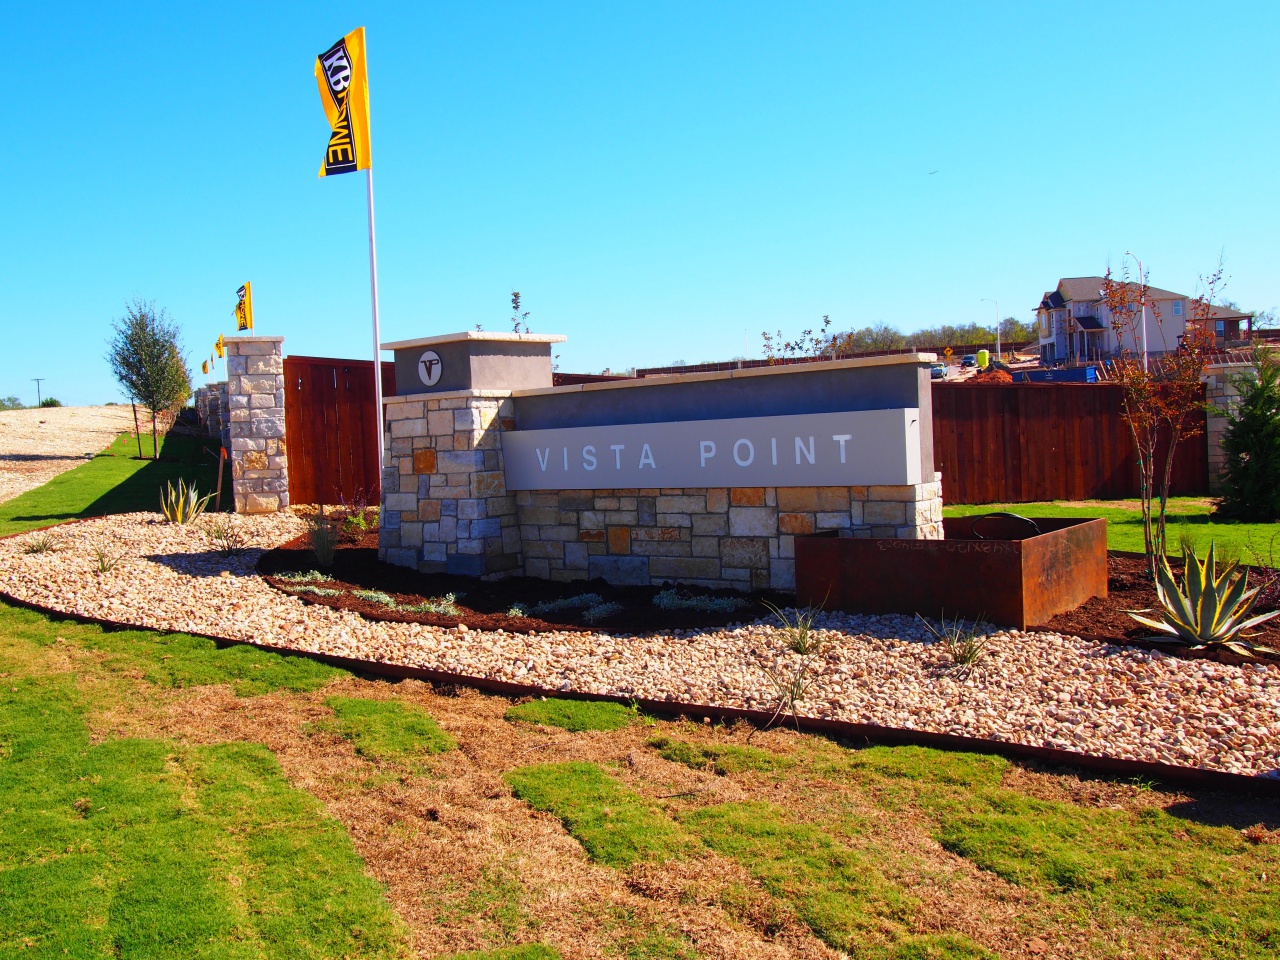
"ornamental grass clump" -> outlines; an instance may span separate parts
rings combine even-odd
[[[339,524],[325,517],[321,513],[307,518],[308,535],[311,547],[317,562],[322,567],[332,567],[340,533]]]
[[[213,494],[200,497],[195,484],[188,485],[180,478],[176,489],[172,483],[166,484],[166,489],[161,495],[161,512],[170,523],[189,524],[203,514]]]
[[[1224,649],[1249,658],[1260,653],[1280,654],[1277,650],[1250,642],[1240,636],[1244,631],[1280,615],[1277,611],[1250,617],[1259,593],[1258,588],[1247,590],[1247,570],[1237,573],[1238,563],[1228,562],[1220,575],[1217,571],[1217,560],[1213,543],[1202,562],[1192,548],[1184,553],[1184,571],[1181,585],[1177,582],[1165,556],[1161,556],[1155,587],[1162,606],[1160,622],[1138,615],[1149,611],[1130,611],[1130,617],[1161,632],[1150,639],[1187,646],[1195,651]]]
[[[940,621],[940,627],[934,627],[932,623],[920,615],[916,615],[926,629],[945,650],[949,663],[948,671],[954,674],[961,680],[966,680],[975,673],[986,654],[990,639],[980,620],[971,625],[965,624],[958,615],[948,625],[944,613]]]
[[[206,535],[221,555],[230,556],[237,554],[245,550],[250,542],[247,534],[233,518],[224,515],[213,518],[206,524],[205,531]]]
[[[53,552],[57,549],[57,544],[53,536],[47,533],[43,533],[30,538],[27,541],[23,546],[22,552],[29,555],[42,554]]]

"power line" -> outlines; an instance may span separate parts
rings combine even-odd
[[[42,405],[42,398],[40,385],[43,380],[48,378],[32,378],[37,384],[38,401],[37,405],[38,407]]]

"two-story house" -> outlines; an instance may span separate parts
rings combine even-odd
[[[1054,290],[1046,292],[1036,312],[1041,360],[1045,365],[1070,360],[1105,360],[1125,350],[1143,353],[1142,322],[1134,323],[1138,328],[1132,335],[1123,327],[1118,333],[1102,296],[1103,276],[1063,278]],[[1155,355],[1176,350],[1196,302],[1189,296],[1149,286],[1145,313],[1146,353]],[[1225,307],[1211,306],[1208,312],[1218,346],[1223,347],[1252,338],[1252,315]]]

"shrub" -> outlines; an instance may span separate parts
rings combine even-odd
[[[457,595],[452,592],[442,597],[436,598],[430,598],[419,603],[405,606],[399,608],[408,612],[432,613],[450,616],[457,616],[461,613],[456,604]]]
[[[42,400],[39,405],[42,408],[49,408],[60,407],[64,405],[60,401],[53,397],[49,397]]]
[[[593,623],[607,618],[621,612],[624,608],[621,604],[613,602],[607,602],[591,606],[583,614],[583,620],[589,623]]]
[[[1216,510],[1224,517],[1255,522],[1272,522],[1280,519],[1280,362],[1271,351],[1259,350],[1255,352],[1256,374],[1232,380],[1241,395],[1239,405],[1231,415],[1221,444],[1226,456],[1221,494]]]
[[[573,609],[597,607],[605,601],[598,594],[588,593],[562,599],[538,602],[530,611],[533,615],[540,616],[544,614]]]
[[[307,571],[299,571],[277,574],[276,578],[283,581],[291,583],[320,582],[332,582],[333,578],[316,570],[311,570]]]
[[[675,589],[667,589],[657,594],[653,599],[653,604],[664,610],[690,609],[711,612],[734,612],[746,606],[748,602],[745,598],[735,597],[698,596],[684,594]]]

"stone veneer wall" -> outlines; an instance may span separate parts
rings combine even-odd
[[[851,536],[936,539],[942,536],[940,482],[909,486],[761,488],[704,488],[577,491],[519,491],[516,496],[526,574],[556,581],[602,577],[612,583],[645,584],[669,580],[711,587],[794,590],[794,536],[833,529]]]
[[[1251,363],[1227,363],[1223,364],[1212,364],[1206,367],[1205,376],[1208,403],[1211,408],[1233,411],[1237,408],[1240,398],[1239,392],[1231,382],[1231,378],[1251,372],[1255,366]],[[1228,423],[1227,417],[1210,412],[1207,418],[1208,476],[1211,494],[1220,491],[1226,457],[1221,445]]]
[[[231,459],[233,491],[236,511],[240,513],[269,513],[284,509],[289,503],[285,433],[282,337],[238,337],[226,339],[228,380],[225,386],[229,411],[229,454]]]
[[[942,538],[940,480],[908,486],[558,491],[506,491],[500,434],[515,427],[513,402],[508,394],[470,392],[389,398],[386,403],[386,448],[379,555],[383,560],[427,572],[447,571],[477,575],[513,570],[544,579],[567,580],[603,577],[611,582],[641,584],[670,580],[714,587],[794,589],[794,536],[824,530],[843,530],[855,537]]]
[[[447,572],[474,575],[517,569],[521,563],[515,500],[506,490],[500,439],[501,429],[514,427],[514,411],[510,395],[467,391],[424,398],[420,395],[388,398],[385,404],[385,466],[382,479],[379,556],[389,562],[427,572]]]

